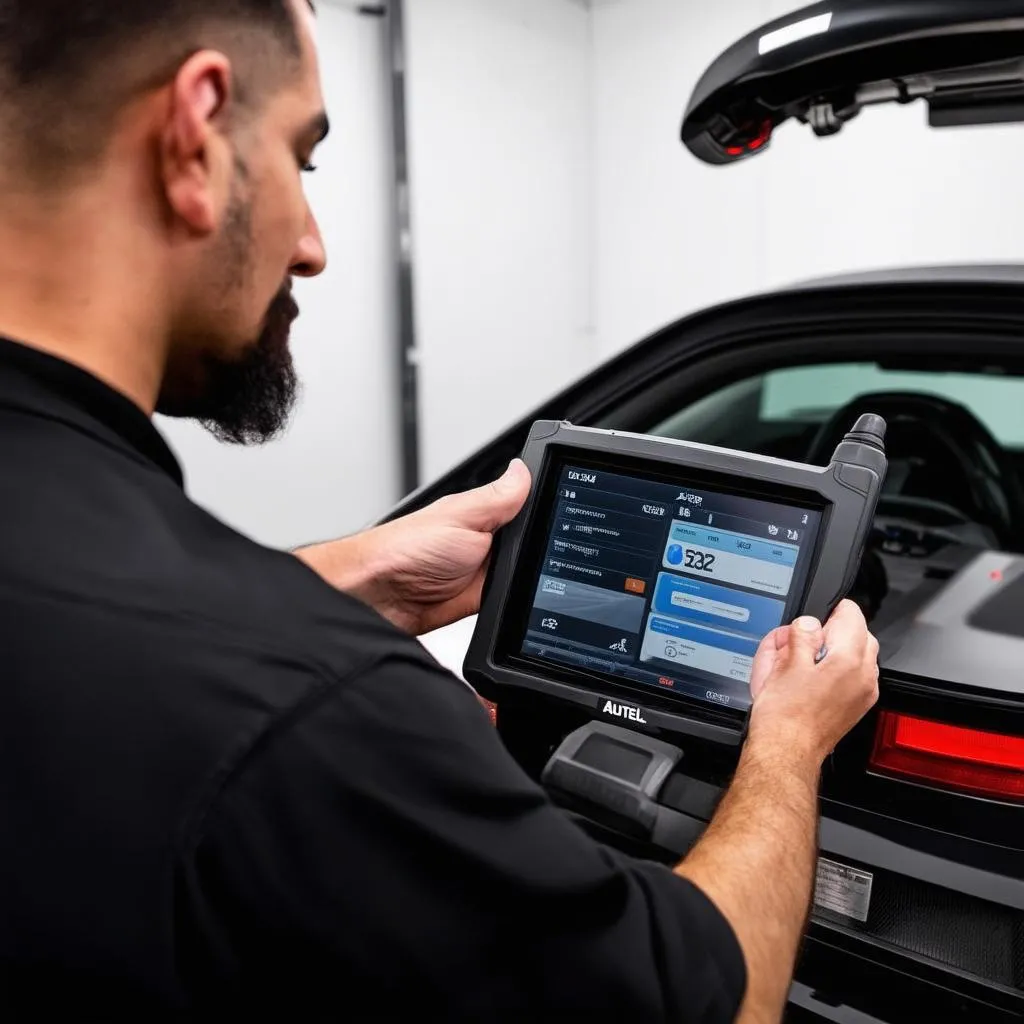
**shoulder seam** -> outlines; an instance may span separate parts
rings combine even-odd
[[[340,675],[329,677],[319,666],[311,665],[321,682],[300,700],[275,716],[252,740],[246,748],[234,761],[219,768],[203,788],[192,809],[184,815],[176,831],[177,835],[173,843],[173,858],[176,862],[197,844],[215,807],[228,787],[259,757],[262,747],[303,718],[319,701],[327,698],[340,686],[347,683],[353,689],[375,670],[388,662],[403,663],[417,667],[455,685],[458,692],[464,692],[473,700],[480,700],[475,691],[452,673],[426,656],[422,659],[401,652],[376,656],[364,664]]]
[[[252,739],[245,749],[231,762],[220,765],[203,787],[192,808],[181,819],[173,844],[173,857],[176,861],[195,845],[205,826],[214,807],[230,784],[259,756],[262,747],[303,717],[313,705],[330,694],[340,685],[358,680],[387,660],[387,656],[378,656],[365,664],[338,675],[328,675],[320,665],[310,662],[310,668],[320,682],[298,701],[276,714]]]

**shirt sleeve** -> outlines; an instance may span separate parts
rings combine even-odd
[[[220,999],[236,1013],[251,999],[263,1013],[276,1009],[298,1019],[393,1019],[415,1007],[419,1016],[456,1021],[518,1021],[569,1018],[709,1024],[735,1020],[746,985],[745,961],[731,927],[703,892],[661,865],[632,860],[596,842],[555,806],[508,754],[476,698],[458,679],[412,657],[388,659],[356,679],[331,686],[268,736],[229,780],[182,860],[178,875],[177,921],[180,968],[195,997],[208,1005]],[[355,998],[368,1000],[365,1015],[353,1008]]]

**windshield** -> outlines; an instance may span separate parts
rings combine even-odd
[[[1024,454],[1024,378],[997,375],[886,370],[873,363],[839,363],[778,369],[733,383],[689,405],[650,429],[652,434],[746,450],[777,457],[798,459],[805,458],[815,431],[844,406],[861,395],[910,392],[950,400],[964,407],[985,427],[1003,448]]]

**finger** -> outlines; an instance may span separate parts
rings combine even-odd
[[[812,667],[813,666],[825,640],[824,630],[819,620],[811,616],[804,616],[797,619],[790,628],[784,655],[789,663]]]
[[[767,636],[774,638],[774,642],[777,650],[783,650],[788,645],[792,626],[780,626]]]
[[[871,661],[877,661],[880,653],[880,645],[878,639],[873,633],[869,632],[868,635],[868,645],[867,650],[868,656]]]
[[[510,522],[521,510],[529,494],[531,483],[531,475],[523,460],[513,459],[503,476],[489,484],[449,497],[444,504],[445,516],[454,525],[479,532],[491,533]]]
[[[825,642],[830,650],[842,650],[852,652],[861,652],[866,648],[869,637],[866,620],[860,608],[853,601],[843,600],[838,606],[824,627]]]
[[[756,701],[760,695],[779,660],[779,652],[785,648],[788,643],[789,627],[781,627],[765,635],[755,655],[752,667],[750,682],[751,698]]]

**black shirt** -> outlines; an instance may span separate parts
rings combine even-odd
[[[745,988],[744,962],[732,930],[703,893],[661,866],[631,860],[592,841],[512,761],[472,692],[373,611],[332,589],[294,556],[258,547],[187,500],[176,460],[148,418],[129,401],[79,369],[22,346],[0,340],[0,1010],[9,1021],[59,1014],[66,1020],[243,1018],[513,1020],[571,1019],[692,1022],[732,1021]]]

